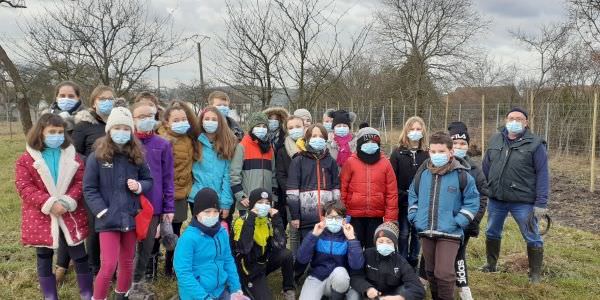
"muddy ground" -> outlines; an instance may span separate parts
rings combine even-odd
[[[553,222],[566,226],[574,227],[580,229],[595,233],[600,233],[600,194],[598,187],[594,193],[589,192],[589,187],[582,183],[581,177],[571,175],[569,171],[562,170],[559,168],[552,168],[550,201],[548,205]]]

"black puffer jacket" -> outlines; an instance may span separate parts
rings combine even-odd
[[[458,160],[464,167],[468,169],[468,173],[475,179],[477,189],[480,195],[480,207],[473,220],[464,231],[465,235],[473,237],[477,237],[479,234],[479,225],[485,213],[487,207],[488,197],[488,185],[487,180],[484,174],[480,165],[467,156],[463,159],[458,158]]]
[[[64,111],[59,108],[57,102],[53,102],[48,109],[41,113],[50,113],[55,114],[61,116],[66,123],[67,124],[66,131],[68,134],[72,133],[75,124],[74,117],[78,112],[85,110],[84,104],[80,101],[69,111]]]
[[[425,293],[424,288],[414,270],[411,266],[401,255],[396,252],[386,256],[380,255],[375,248],[369,248],[364,251],[365,266],[363,270],[359,271],[354,271],[351,275],[350,286],[364,297],[366,296],[366,291],[370,288],[376,288],[383,296],[394,295],[398,295],[402,296],[407,300],[424,299]],[[400,286],[404,286],[404,291],[398,294],[395,292]]]
[[[105,122],[92,110],[82,110],[77,113],[74,118],[75,125],[71,136],[77,152],[86,157],[93,151],[93,146],[98,138],[105,136]]]
[[[408,205],[408,190],[415,174],[419,167],[429,156],[428,152],[422,150],[418,150],[414,153],[410,150],[403,147],[399,147],[393,151],[390,158],[390,162],[396,176],[398,191],[398,199],[399,203],[398,207],[402,206],[407,207]]]
[[[244,131],[236,121],[230,117],[226,117],[227,122],[230,129],[236,137],[238,140],[238,142],[242,140],[244,136]]]

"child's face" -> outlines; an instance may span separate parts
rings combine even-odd
[[[97,102],[100,101],[110,100],[114,100],[114,96],[112,92],[110,91],[103,91],[95,100],[94,98],[94,103],[93,107],[96,108]]]
[[[318,127],[314,127],[311,133],[311,138],[315,138],[317,137],[324,138],[324,137],[321,131]]]
[[[45,138],[48,135],[64,134],[64,128],[65,127],[48,125],[41,131]]]
[[[212,106],[216,107],[220,106],[224,106],[229,107],[230,105],[229,101],[225,100],[227,99],[213,98],[212,102]]]
[[[127,131],[131,131],[131,128],[129,126],[125,125],[115,125],[111,127],[111,130],[116,130]]]
[[[418,131],[422,132],[423,130],[423,126],[419,123],[421,122],[415,122],[409,127],[409,131]]]
[[[184,110],[172,110],[169,117],[168,122],[169,126],[170,126],[174,123],[186,121],[188,121],[187,116]]]
[[[217,209],[213,208],[209,208],[202,211],[196,216],[197,220],[200,222],[205,218],[214,218],[219,216],[219,212]]]
[[[257,201],[256,204],[270,204],[270,201],[267,199],[261,199]]]
[[[74,88],[73,87],[69,85],[61,86],[56,97],[57,98],[67,98],[72,99],[79,100],[79,96],[77,96],[77,95]]]
[[[218,121],[218,117],[214,112],[210,111],[206,111],[203,116],[202,122],[203,121]]]
[[[303,121],[302,121],[299,119],[293,119],[287,122],[287,130],[289,131],[296,128],[304,128]]]
[[[453,151],[446,146],[448,145],[442,144],[430,144],[429,147],[430,145],[429,153],[431,157],[434,154],[444,154],[448,156],[449,158],[453,156]]]
[[[455,139],[457,140],[453,140],[453,149],[469,150],[468,149],[468,144],[465,140],[461,139]]]
[[[346,224],[346,222],[343,216],[341,216],[334,210],[332,210],[328,213],[327,213],[325,217],[326,219],[339,220],[341,219],[342,220],[342,224]]]
[[[381,244],[385,244],[389,245],[394,246],[394,244],[392,240],[387,237],[383,236],[377,238],[376,243],[377,245]]]

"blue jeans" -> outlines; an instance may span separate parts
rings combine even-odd
[[[524,239],[529,247],[543,247],[543,241],[541,236],[539,233],[537,221],[534,219],[532,228],[530,229],[528,225],[530,213],[533,213],[534,204],[522,203],[517,203],[500,201],[490,198],[488,202],[488,222],[486,232],[486,237],[489,239],[493,239],[500,240],[502,237],[502,233],[505,220],[510,212],[517,224]]]
[[[418,263],[419,254],[420,250],[420,242],[418,234],[416,228],[409,223],[407,215],[407,207],[400,204],[399,211],[399,216],[398,220],[399,224],[399,238],[398,245],[400,254],[408,261],[411,266],[415,267]]]

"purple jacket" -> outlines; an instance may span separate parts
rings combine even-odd
[[[155,134],[147,138],[140,139],[144,147],[146,161],[149,167],[153,182],[151,191],[141,191],[149,199],[153,206],[154,210],[154,215],[157,215],[175,212],[174,205],[174,167],[172,146],[170,142]]]

